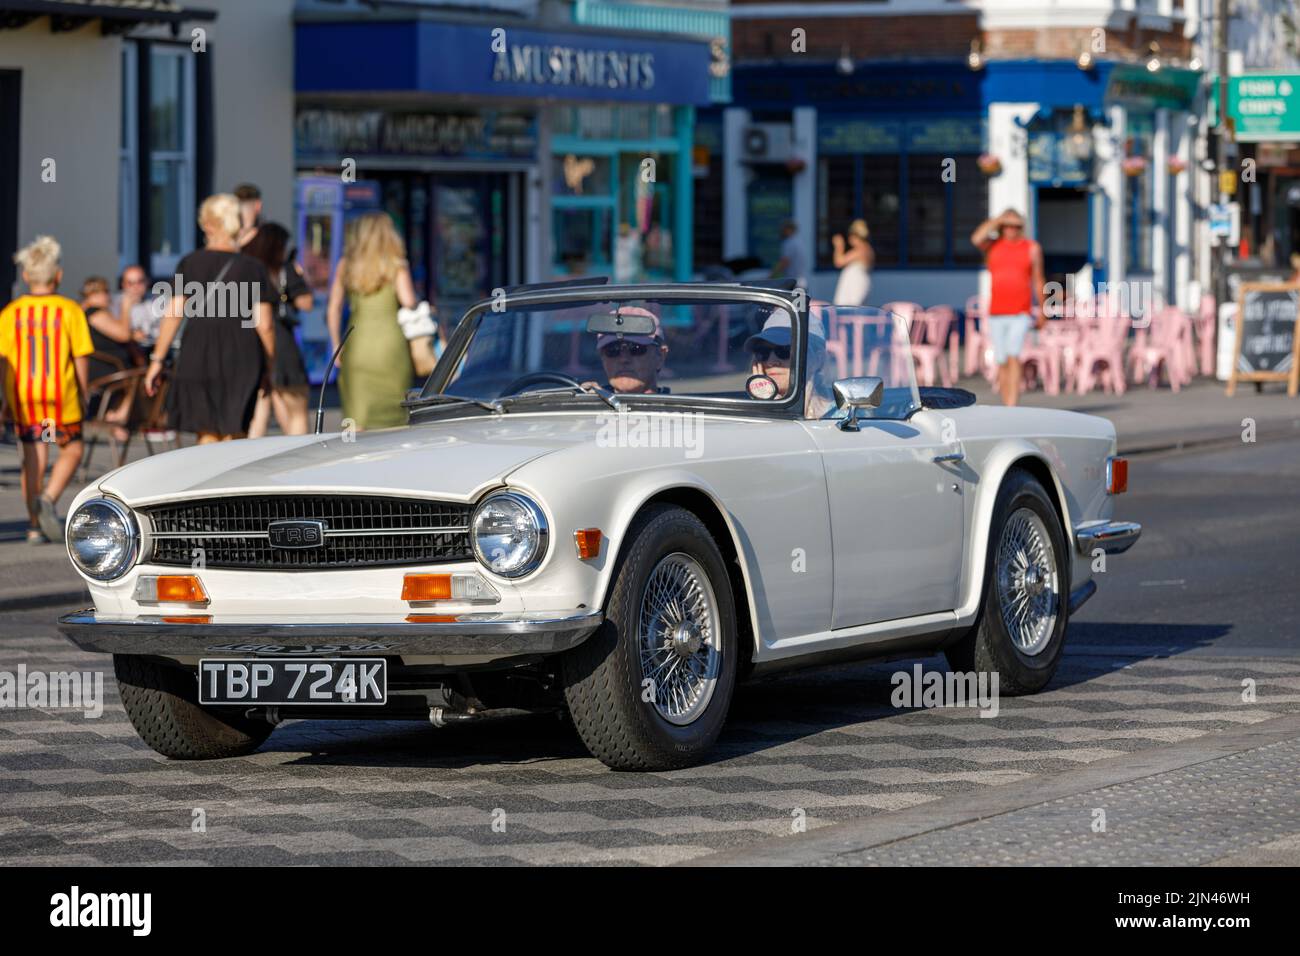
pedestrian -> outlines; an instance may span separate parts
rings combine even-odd
[[[266,432],[272,411],[283,435],[302,435],[308,431],[309,380],[297,339],[298,313],[312,309],[313,297],[298,263],[289,261],[289,231],[279,223],[269,222],[259,226],[251,241],[242,248],[243,253],[257,259],[266,267],[277,292],[272,308],[275,324],[275,355],[270,392],[259,394],[248,432],[250,438],[264,437]]]
[[[346,298],[353,332],[337,362],[340,369],[339,389],[344,419],[360,430],[406,425],[408,416],[401,404],[409,388],[417,349],[420,363],[432,367],[433,346],[428,337],[434,330],[425,310],[426,333],[423,337],[403,328],[398,311],[416,310],[416,297],[403,242],[387,213],[377,212],[361,215],[348,226],[344,250],[331,283],[326,319],[333,350],[337,350],[342,330],[343,305]]]
[[[1031,323],[1039,330],[1046,324],[1043,256],[1040,245],[1024,235],[1024,217],[1010,207],[998,216],[985,221],[972,233],[971,242],[983,252],[991,281],[991,293],[986,321],[987,333],[992,342],[998,367],[998,387],[1005,405],[1014,406],[1018,401],[1021,378],[1020,354]]]
[[[807,259],[802,244],[797,236],[798,228],[796,221],[790,220],[784,223],[781,232],[780,258],[773,268],[771,276],[775,278],[783,277],[794,278],[798,288],[807,288]]]
[[[869,241],[869,230],[866,222],[860,218],[850,224],[848,231],[847,249],[845,238],[837,233],[832,236],[833,256],[833,265],[840,270],[833,298],[833,304],[840,306],[860,306],[865,303],[870,287],[870,271],[874,264],[874,250]]]
[[[144,383],[147,394],[154,396],[173,340],[185,325],[168,398],[170,428],[196,433],[199,445],[246,436],[259,388],[268,388],[275,343],[271,304],[276,301],[276,289],[262,263],[237,251],[236,240],[241,228],[238,200],[231,194],[217,194],[204,200],[197,219],[207,245],[183,257],[176,270],[182,285],[173,290],[150,360]]]
[[[239,213],[241,225],[237,243],[241,249],[249,243],[256,234],[260,225],[263,206],[262,196],[259,187],[250,183],[242,183],[235,187],[233,194],[239,202]]]
[[[83,403],[88,391],[88,357],[94,349],[86,316],[78,303],[56,293],[63,276],[60,244],[50,236],[40,236],[13,256],[28,291],[0,311],[0,365],[4,366],[5,393],[22,449],[21,486],[29,519],[27,542],[64,541],[63,523],[57,516],[57,503],[74,474],[83,456],[82,427]],[[50,444],[60,448],[48,481],[44,483]]]
[[[108,280],[99,276],[92,276],[83,281],[81,292],[81,306],[87,320],[94,350],[88,360],[88,397],[86,414],[96,415],[100,392],[93,391],[94,383],[103,378],[138,366],[141,362],[139,351],[133,342],[128,315],[113,313]],[[131,403],[125,400],[125,393],[120,393],[115,405],[104,413],[104,419],[114,425],[114,437],[121,442],[128,441],[129,434],[125,426],[131,411]]]
[[[147,350],[156,339],[164,309],[155,307],[154,302],[147,297],[149,279],[144,268],[136,263],[124,269],[118,281],[119,291],[112,297],[111,312],[129,328],[133,340]]]

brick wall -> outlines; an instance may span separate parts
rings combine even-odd
[[[732,51],[734,62],[779,59],[797,59],[802,55],[792,52],[792,31],[801,27],[806,33],[806,56],[815,59],[837,58],[845,48],[853,59],[966,56],[972,39],[980,36],[987,58],[1020,58],[1075,59],[1084,44],[1093,41],[1091,28],[981,31],[977,13],[948,15],[845,17],[795,17],[732,20]],[[1129,60],[1146,55],[1151,41],[1159,42],[1162,56],[1185,59],[1190,56],[1190,42],[1178,33],[1132,29],[1106,31],[1105,52],[1097,57]]]
[[[793,29],[801,28],[806,31],[806,55],[813,58],[838,57],[846,43],[853,59],[866,59],[915,56],[943,56],[966,55],[971,39],[979,33],[977,14],[963,14],[950,16],[794,17],[755,20],[734,19],[732,23],[733,58],[737,61],[798,57],[791,50]]]

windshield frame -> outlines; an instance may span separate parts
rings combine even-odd
[[[618,394],[618,403],[667,409],[696,408],[703,410],[739,412],[749,417],[803,417],[807,342],[807,297],[779,290],[725,283],[594,285],[506,293],[507,309],[525,311],[532,305],[576,304],[629,300],[734,302],[784,308],[791,313],[795,334],[794,366],[795,386],[783,401],[773,402],[750,398],[726,398],[663,394]],[[452,373],[458,368],[483,319],[500,299],[487,298],[470,306],[450,337],[445,351],[414,402],[420,410],[445,407],[438,403],[420,406],[418,400],[444,394]],[[555,404],[590,407],[587,394],[558,392],[551,397]],[[541,398],[527,402],[531,406],[546,404]]]

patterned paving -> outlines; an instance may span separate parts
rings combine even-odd
[[[853,667],[793,677],[741,689],[714,763],[689,770],[643,775],[612,773],[586,754],[569,727],[553,717],[440,731],[419,723],[293,722],[281,726],[259,752],[247,758],[209,763],[172,763],[147,750],[127,723],[109,675],[103,717],[89,720],[74,711],[0,709],[0,864],[419,864],[669,864],[791,833],[798,823],[814,828],[1041,775],[1300,711],[1300,658],[1173,657],[1138,659],[1068,655],[1050,690],[1030,699],[1003,699],[998,717],[982,719],[974,709],[898,711],[890,705],[890,675],[910,663]],[[0,637],[0,670],[105,668],[106,658],[81,653],[45,630],[36,636]],[[1242,681],[1255,681],[1255,703],[1242,702]],[[206,833],[191,830],[195,808],[205,814]]]

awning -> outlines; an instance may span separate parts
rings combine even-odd
[[[526,28],[505,24],[500,27],[423,20],[370,20],[301,20],[296,24],[295,89],[300,93],[417,93],[608,102],[639,102],[678,105],[708,105],[711,49],[705,41],[634,33]]]
[[[78,29],[92,20],[100,20],[103,34],[121,33],[138,25],[164,23],[178,27],[183,22],[216,20],[216,11],[196,8],[183,8],[169,0],[0,0],[0,29],[18,29],[43,16],[49,16],[52,32],[63,32]]]

